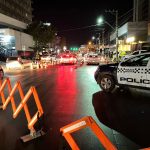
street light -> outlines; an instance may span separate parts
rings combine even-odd
[[[97,25],[101,25],[103,22],[103,18],[100,16],[97,20]]]
[[[64,45],[63,50],[66,51],[67,49],[66,45],[65,47]]]
[[[114,13],[115,12],[116,20],[116,27],[115,28],[108,22],[106,20],[104,21],[102,17],[99,17],[97,20],[97,24],[100,25],[103,23],[105,23],[110,26],[114,31],[115,29],[116,35],[116,60],[118,63],[118,11],[112,11],[113,12],[109,11],[108,12]]]
[[[92,40],[95,40],[95,36],[94,37],[93,35]]]
[[[114,31],[116,29],[109,23],[100,16],[97,20],[97,25],[99,26],[105,23],[109,25]]]

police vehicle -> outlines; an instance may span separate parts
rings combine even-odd
[[[131,86],[141,88],[150,88],[150,51],[149,53],[145,53],[134,56],[124,61],[119,63],[103,65],[99,65],[96,71],[94,76],[96,81],[105,92],[110,92],[114,89],[116,85],[121,86]]]

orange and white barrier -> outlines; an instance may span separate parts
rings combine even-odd
[[[6,78],[3,83],[0,80],[0,93],[2,101],[2,106],[0,107],[4,110],[5,110],[8,104],[11,103],[13,111],[13,118],[15,119],[23,108],[24,110],[28,124],[28,129],[30,130],[30,134],[26,136],[20,138],[24,141],[25,142],[38,137],[44,134],[44,133],[45,132],[41,131],[36,132],[34,128],[35,123],[39,120],[37,119],[42,116],[44,112],[41,104],[36,90],[35,87],[32,86],[25,95],[24,95],[20,82],[17,82],[12,89],[9,78]],[[35,103],[37,107],[37,111],[33,117],[31,117],[27,104],[28,101],[31,96],[32,95],[33,95],[35,102]],[[17,89],[21,98],[21,101],[17,108],[15,102],[14,98],[14,95],[16,91]],[[3,92],[6,86],[8,86],[8,90],[9,94],[6,100],[4,93],[5,92]]]
[[[117,150],[117,149],[111,142],[102,130],[91,116],[87,116],[89,117],[85,117],[70,124],[61,128],[60,131],[67,141],[72,149],[73,150],[80,150],[77,144],[71,135],[71,133],[72,133],[87,127],[91,128],[91,129],[95,134],[99,140],[102,145],[103,145],[106,150]]]

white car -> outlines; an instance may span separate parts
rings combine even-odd
[[[149,52],[146,50],[139,50],[135,51],[130,54],[123,57],[122,60],[123,61],[133,56],[144,53]]]
[[[100,65],[97,69],[95,73],[95,79],[100,86],[104,91],[109,92],[113,91],[116,85],[123,87],[132,87],[139,88],[150,89],[150,51],[149,53],[145,53],[137,55],[134,56],[122,62],[118,63],[111,64],[105,65]]]
[[[8,57],[6,60],[6,69],[9,69],[7,70],[12,69],[23,69],[27,67],[31,67],[32,66],[32,62],[31,59],[23,57]]]
[[[86,64],[99,64],[101,59],[100,58],[98,55],[99,54],[89,54],[86,58],[85,60]]]
[[[57,58],[57,61],[61,64],[76,64],[77,63],[77,59],[75,55],[71,53],[64,53],[60,54]]]

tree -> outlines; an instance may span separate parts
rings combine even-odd
[[[33,22],[33,23],[29,25],[26,31],[26,33],[27,33],[33,36],[33,39],[35,43],[34,44],[33,50],[34,48],[34,50],[40,52],[38,51],[42,51],[43,48],[47,48],[49,43],[51,43],[52,42],[54,38],[56,33],[56,29],[51,26],[53,25],[47,25],[42,22]]]

